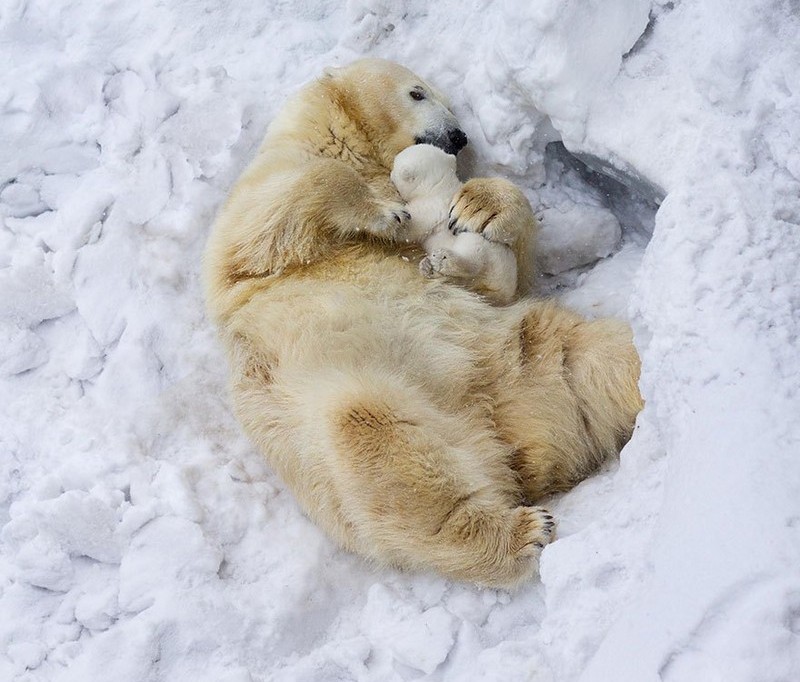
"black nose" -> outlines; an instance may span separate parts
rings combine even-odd
[[[453,149],[453,153],[456,153],[466,146],[468,142],[467,136],[461,129],[456,129],[449,131],[448,136],[450,144],[449,146]]]

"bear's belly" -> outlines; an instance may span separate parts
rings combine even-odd
[[[362,372],[366,369],[398,375],[424,389],[435,403],[452,408],[473,401],[476,394],[485,392],[491,363],[497,360],[491,354],[509,333],[509,315],[502,309],[491,307],[475,295],[453,285],[424,279],[411,264],[371,259],[361,263],[349,263],[337,272],[330,268],[320,277],[307,274],[285,278],[254,297],[237,315],[233,327],[238,327],[251,339],[255,340],[268,357],[275,358],[274,379],[284,381],[307,381],[309,376],[332,370]]]

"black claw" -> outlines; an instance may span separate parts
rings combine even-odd
[[[553,516],[549,514],[545,514],[544,517],[547,520],[553,520]]]
[[[452,232],[453,232],[457,222],[457,219],[454,218],[449,221],[448,225],[448,229]]]
[[[535,542],[534,545],[536,547],[539,549],[541,549],[545,546],[543,544],[539,542]]]

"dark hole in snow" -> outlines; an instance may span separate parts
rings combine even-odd
[[[631,168],[622,169],[617,165],[593,156],[573,154],[559,141],[546,144],[544,152],[545,184],[537,190],[536,212],[541,227],[536,247],[539,278],[537,289],[540,295],[560,297],[563,302],[586,314],[625,316],[630,286],[654,229],[656,212],[663,197],[662,190]]]
[[[665,194],[663,190],[633,171],[622,170],[595,156],[584,154],[574,154],[568,151],[561,141],[549,143],[545,149],[545,163],[548,182],[555,176],[571,175],[572,185],[578,187],[582,183],[587,194],[597,199],[618,218],[624,237],[635,239],[643,247],[652,235],[655,221],[655,214]]]

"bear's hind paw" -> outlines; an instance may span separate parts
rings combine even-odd
[[[513,538],[513,549],[521,556],[533,556],[539,554],[546,544],[550,543],[555,538],[555,521],[547,509],[539,507],[521,507],[516,510],[520,517]]]

